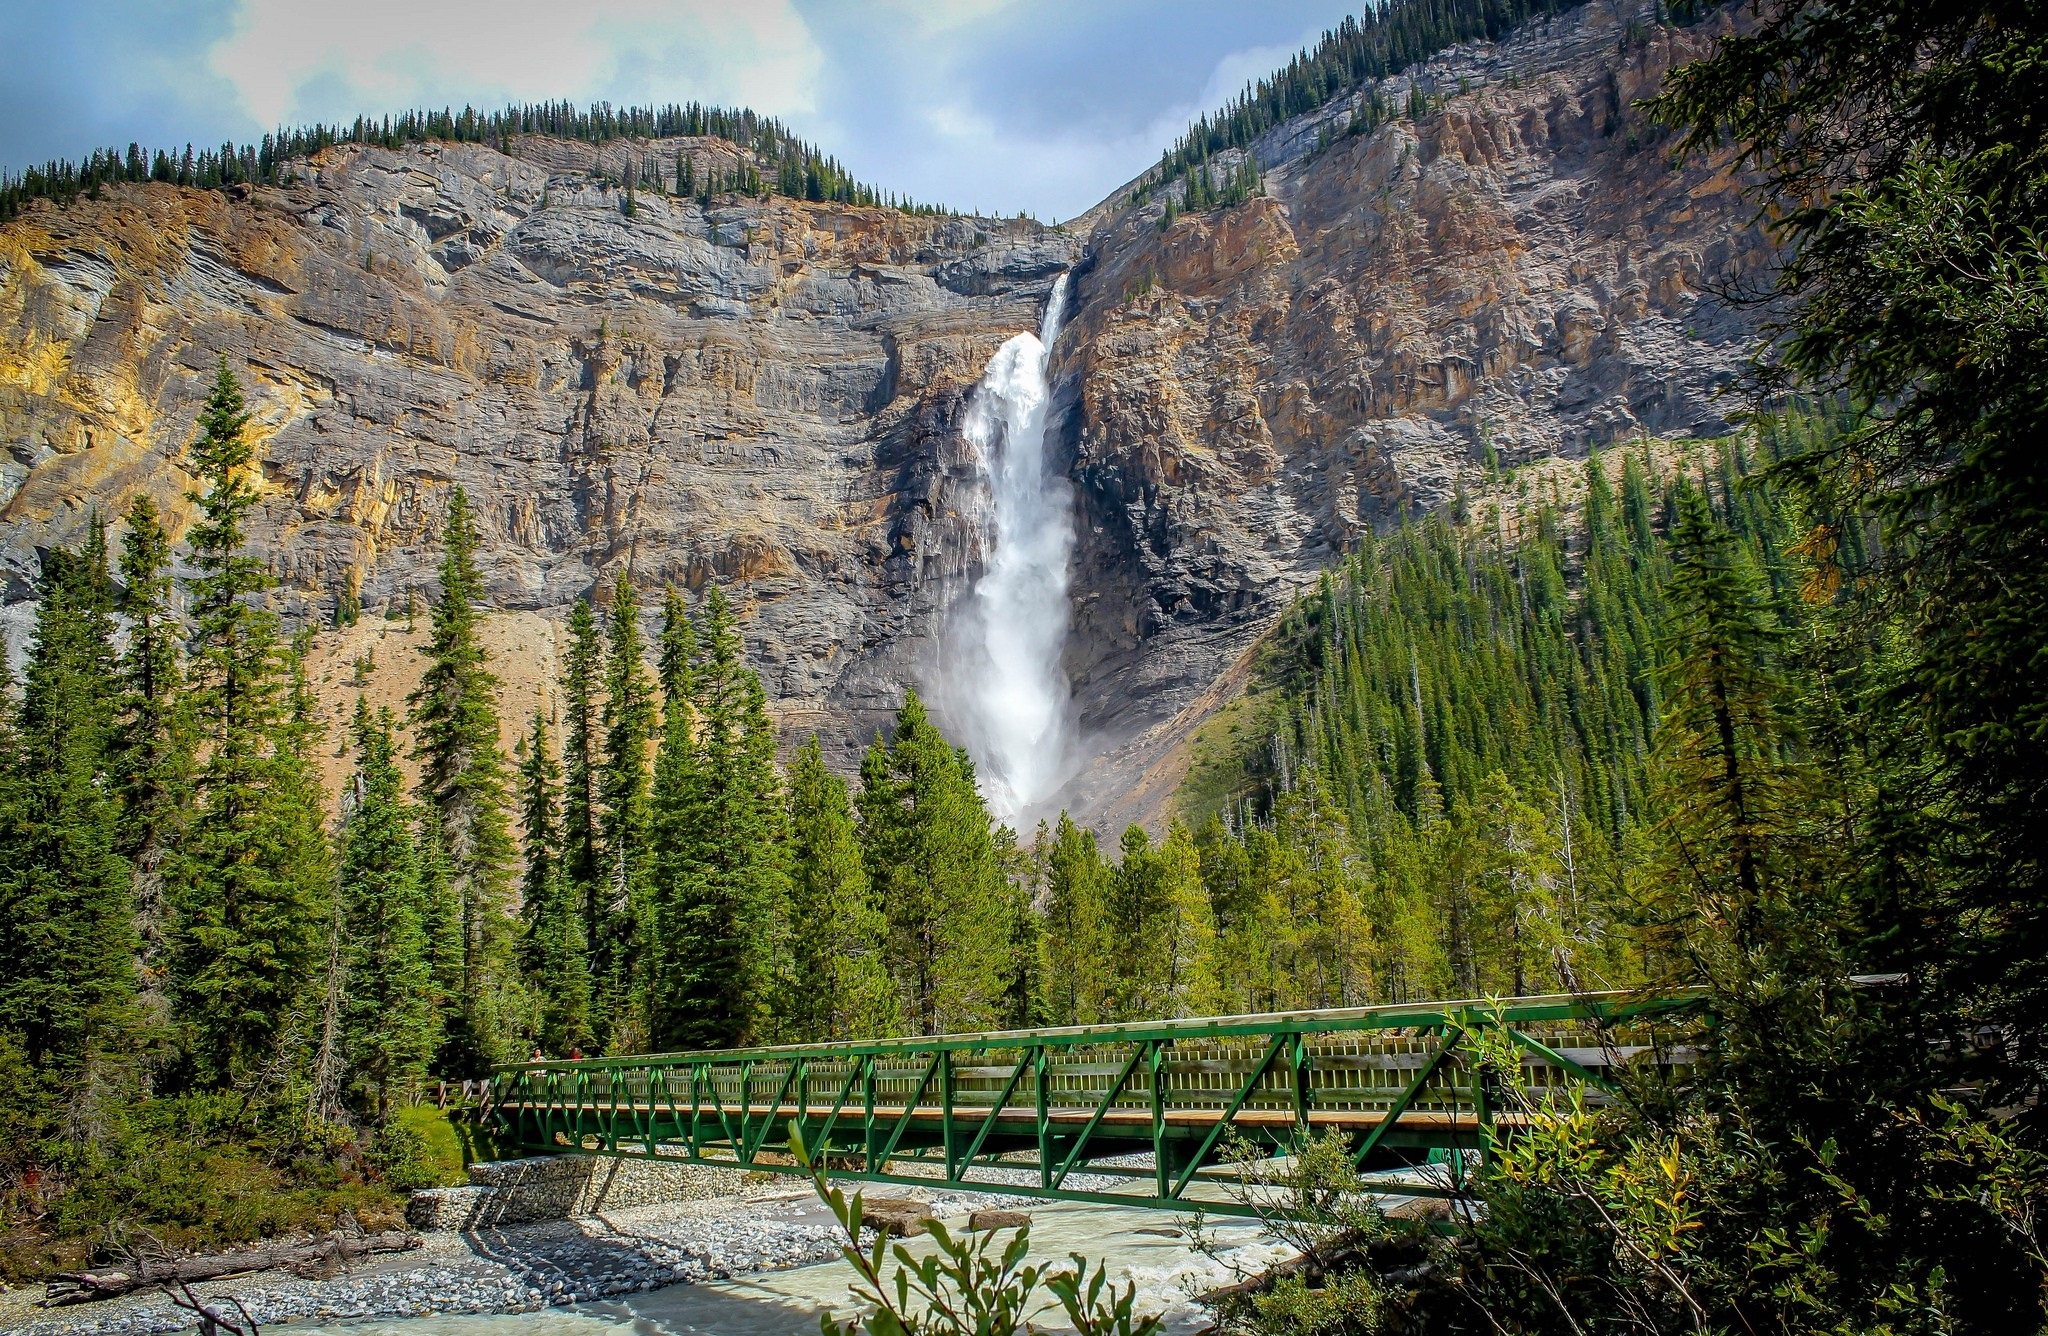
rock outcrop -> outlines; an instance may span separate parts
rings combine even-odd
[[[958,421],[968,391],[1003,338],[1034,326],[1053,277],[1074,270],[1074,311],[1055,355],[1057,453],[1078,484],[1081,512],[1068,666],[1095,758],[1065,796],[1097,816],[1156,816],[1176,741],[1227,692],[1228,671],[1304,582],[1373,526],[1451,498],[1487,466],[1649,434],[1716,433],[1750,325],[1708,294],[1768,254],[1729,178],[1708,164],[1680,169],[1630,103],[1709,40],[1710,28],[1659,28],[1647,6],[1598,0],[1498,44],[1456,50],[1413,76],[1441,102],[1430,114],[1351,136],[1346,99],[1276,129],[1256,148],[1268,194],[1159,227],[1159,207],[1108,203],[1067,227],[732,196],[710,204],[617,188],[647,160],[733,155],[730,144],[699,140],[331,148],[287,186],[216,194],[148,184],[31,211],[0,229],[0,612],[18,653],[41,549],[77,540],[95,506],[109,515],[146,490],[181,524],[190,516],[184,453],[216,357],[243,372],[264,451],[264,501],[254,537],[276,570],[289,616],[322,625],[353,580],[372,619],[430,591],[445,493],[460,482],[479,512],[490,593],[499,607],[546,624],[625,566],[644,587],[719,579],[740,602],[751,656],[791,737],[819,730],[846,764],[931,663],[944,609],[981,560]],[[527,630],[509,639],[552,654],[552,638]]]

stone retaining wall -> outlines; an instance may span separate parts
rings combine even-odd
[[[745,1170],[651,1159],[582,1155],[535,1157],[473,1164],[469,1168],[470,1186],[422,1190],[412,1194],[407,1207],[407,1223],[421,1230],[459,1230],[569,1217],[653,1204],[739,1194],[743,1190]]]

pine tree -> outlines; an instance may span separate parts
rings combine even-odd
[[[1667,811],[1663,832],[1691,874],[1694,898],[1745,948],[1759,946],[1781,835],[1787,828],[1789,718],[1777,663],[1784,634],[1762,596],[1755,573],[1732,533],[1714,517],[1707,497],[1688,485],[1678,491],[1671,541],[1673,570],[1667,593],[1671,616],[1664,687],[1666,710],[1658,745]]]
[[[1011,959],[1015,929],[989,813],[976,790],[972,763],[940,735],[914,692],[908,693],[887,746],[878,738],[864,758],[859,806],[863,855],[889,922],[889,957],[906,1023],[918,1034],[985,1028],[999,1022],[1017,963]]]
[[[525,865],[522,894],[525,928],[521,961],[540,1006],[538,1039],[544,1051],[561,1054],[595,1044],[590,1022],[591,994],[588,953],[583,934],[581,910],[563,872],[560,842],[559,772],[551,752],[544,714],[536,709],[518,770]]]
[[[200,419],[192,470],[207,484],[188,538],[197,575],[190,585],[192,628],[189,680],[204,761],[195,778],[196,804],[188,833],[167,870],[167,898],[174,915],[172,940],[175,1010],[202,1078],[223,1083],[241,1078],[269,1060],[290,1028],[306,1023],[300,1004],[308,997],[326,934],[328,881],[323,838],[306,847],[309,797],[285,696],[287,677],[274,614],[258,601],[274,582],[246,548],[248,517],[258,501],[251,478],[257,458],[244,433],[249,416],[234,376],[223,358]]]
[[[128,866],[117,851],[117,811],[109,793],[109,721],[105,705],[114,693],[113,585],[107,569],[104,529],[96,519],[82,552],[52,551],[45,559],[34,638],[5,776],[0,776],[0,1019],[0,1025],[15,1035],[28,1061],[62,1080],[92,1079],[125,1048],[134,1019],[136,985]]]
[[[1043,892],[1043,943],[1046,1022],[1053,1025],[1089,1024],[1105,1018],[1111,990],[1103,921],[1111,871],[1101,854],[1094,831],[1077,826],[1064,810],[1051,833],[1042,828],[1034,850]]]
[[[827,769],[816,737],[798,749],[789,769],[790,892],[788,966],[777,982],[781,998],[776,1011],[781,1040],[793,1042],[879,1037],[898,1032],[895,990],[883,958],[886,921],[874,901],[860,850],[846,783]]]
[[[479,537],[464,490],[458,485],[451,492],[446,515],[438,596],[432,605],[429,641],[422,649],[428,664],[411,702],[421,801],[433,808],[446,855],[450,885],[461,910],[462,971],[452,1013],[447,1019],[447,1061],[452,1071],[471,1074],[510,1057],[509,1012],[517,1006],[506,998],[513,930],[507,902],[514,853],[506,817],[507,789],[497,710],[498,679],[489,671],[480,635],[484,587],[474,559]]]
[[[598,697],[601,650],[595,618],[587,600],[579,599],[571,611],[562,689],[565,729],[563,753],[564,797],[562,879],[581,916],[584,941],[594,975],[605,928],[600,829],[602,809],[599,797],[601,728]],[[592,1028],[601,1033],[606,1024],[593,999]]]
[[[165,931],[164,866],[169,852],[183,836],[189,813],[193,755],[190,714],[183,693],[178,649],[179,629],[171,602],[170,543],[152,499],[138,493],[125,515],[119,604],[129,635],[119,668],[118,715],[113,742],[113,764],[120,811],[117,847],[131,866],[138,950],[138,976],[145,1017],[159,1027],[168,1021],[163,952]]]
[[[379,1124],[389,1117],[392,1099],[418,1084],[439,1042],[440,1018],[435,1004],[427,927],[427,908],[388,708],[373,713],[359,697],[351,729],[357,764],[347,792],[341,835],[340,885],[344,943],[345,1053]]]
[[[643,1040],[646,928],[653,863],[648,759],[655,721],[653,686],[644,668],[644,641],[639,622],[637,597],[623,568],[615,579],[604,674],[606,694],[602,717],[605,733],[604,765],[598,782],[604,911],[592,958],[609,1051],[638,1048]]]
[[[655,1043],[662,1047],[726,1047],[754,1038],[771,1002],[771,967],[788,891],[781,839],[784,810],[774,763],[774,738],[758,677],[745,667],[740,632],[722,593],[714,586],[706,597],[695,639],[697,658],[689,675],[697,743],[688,766],[673,761],[664,773],[686,785],[661,794],[660,866],[655,901],[660,947],[649,1004]]]

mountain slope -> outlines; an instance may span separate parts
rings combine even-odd
[[[645,586],[718,577],[737,591],[752,655],[788,735],[820,730],[843,763],[932,664],[944,609],[981,562],[970,457],[958,431],[966,394],[1003,338],[1033,327],[1054,276],[1073,268],[1073,311],[1056,353],[1055,454],[1076,480],[1081,509],[1067,665],[1095,759],[1065,795],[1081,811],[1109,818],[1156,816],[1187,732],[1230,693],[1230,670],[1300,587],[1372,526],[1482,488],[1488,460],[1575,455],[1604,440],[1721,430],[1714,389],[1736,374],[1749,321],[1706,295],[1767,255],[1726,177],[1705,166],[1678,172],[1628,103],[1710,40],[1710,28],[1660,28],[1653,6],[1597,1],[1493,43],[1457,48],[1376,90],[1384,103],[1422,112],[1347,136],[1362,89],[1267,131],[1253,147],[1266,195],[1159,224],[1185,179],[1133,208],[1126,190],[1065,229],[773,198],[684,199],[619,189],[685,152],[701,172],[738,166],[741,149],[718,139],[511,142],[329,147],[291,185],[212,191],[124,183],[61,207],[34,201],[0,232],[0,600],[17,643],[41,548],[76,540],[93,505],[113,514],[139,488],[183,516],[181,452],[216,355],[245,368],[267,455],[258,544],[271,555],[291,615],[320,625],[353,580],[373,614],[431,588],[436,529],[450,483],[466,486],[483,529],[485,577],[499,606],[552,619],[624,563]]]

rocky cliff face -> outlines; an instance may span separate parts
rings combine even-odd
[[[255,538],[273,560],[290,614],[319,624],[352,579],[371,615],[431,589],[436,529],[449,486],[463,484],[481,516],[493,599],[540,625],[625,566],[644,587],[719,579],[740,598],[752,655],[790,732],[823,731],[849,758],[912,684],[929,675],[943,609],[981,560],[958,421],[966,394],[1002,338],[1033,326],[1053,277],[1075,269],[1074,315],[1056,352],[1058,449],[1082,496],[1069,668],[1096,759],[1067,795],[1087,812],[1156,815],[1178,740],[1219,696],[1228,670],[1300,585],[1371,526],[1478,485],[1487,451],[1509,462],[1635,436],[1716,431],[1746,325],[1705,294],[1764,254],[1727,179],[1703,167],[1677,172],[1628,104],[1707,39],[1703,30],[1660,31],[1638,6],[1597,3],[1496,46],[1459,51],[1416,75],[1443,103],[1429,116],[1346,137],[1347,102],[1278,128],[1258,148],[1269,196],[1158,227],[1158,208],[1102,207],[1067,229],[791,202],[696,203],[642,191],[629,217],[615,180],[684,152],[712,168],[735,152],[716,140],[592,145],[530,138],[504,154],[476,145],[329,150],[290,187],[228,196],[147,185],[31,212],[0,230],[0,593],[18,647],[40,549],[79,538],[92,506],[112,514],[143,489],[179,518],[189,511],[183,454],[216,355],[244,371],[265,451],[265,505]]]
[[[1413,76],[1440,110],[1349,135],[1355,96],[1277,128],[1253,149],[1266,174],[1268,197],[1159,226],[1163,207],[1095,211],[1078,283],[1078,315],[1058,354],[1065,432],[1086,509],[1077,568],[1087,574],[1069,657],[1084,729],[1099,739],[1098,760],[1069,793],[1074,805],[1109,819],[1155,818],[1178,780],[1178,744],[1234,686],[1233,668],[1293,594],[1372,527],[1485,490],[1489,455],[1505,466],[1648,436],[1720,435],[1727,427],[1718,393],[1740,370],[1752,322],[1710,294],[1750,273],[1770,254],[1731,178],[1710,163],[1675,169],[1669,147],[1629,104],[1656,91],[1666,71],[1702,52],[1716,28],[1658,29],[1645,6],[1598,1],[1499,43],[1456,50]],[[1394,107],[1407,100],[1408,79],[1383,90]]]

